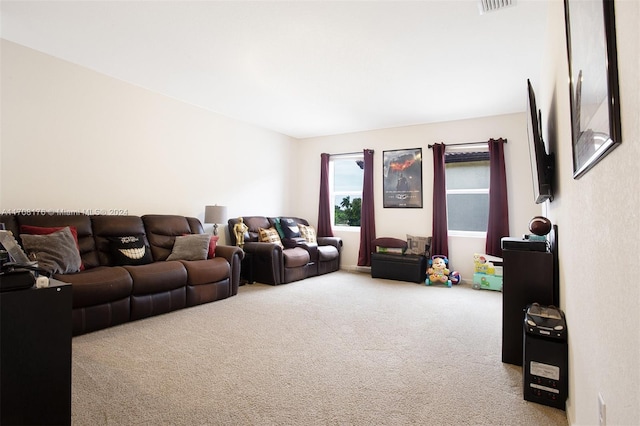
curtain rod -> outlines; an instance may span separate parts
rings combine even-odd
[[[331,156],[339,156],[354,155],[358,155],[363,154],[364,150],[362,151],[352,152],[342,153],[328,154]],[[369,149],[366,150],[369,151],[373,152],[373,150]]]
[[[360,152],[356,152],[338,153],[330,154],[330,156],[336,156],[347,155],[351,155],[362,154],[362,151],[358,151]]]
[[[458,146],[473,145],[488,144],[488,141],[484,141],[480,142],[469,142],[463,143],[449,144],[445,144],[445,146]],[[507,139],[503,139],[501,138],[496,140],[503,140],[503,143],[507,143]],[[429,144],[427,149],[431,149],[434,145],[433,144]]]

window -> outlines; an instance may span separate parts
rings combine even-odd
[[[445,157],[445,166],[447,193],[447,207],[448,229],[453,236],[458,232],[466,235],[484,235],[487,229],[489,210],[489,152],[446,152]]]
[[[363,154],[350,154],[344,155],[332,156],[329,165],[329,175],[331,192],[330,196],[334,203],[334,208],[332,212],[332,223],[334,226],[355,227],[360,227],[363,182],[364,174],[364,158]]]

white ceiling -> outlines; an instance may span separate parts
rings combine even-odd
[[[478,117],[526,111],[526,79],[538,80],[545,39],[548,1],[542,0],[518,0],[515,6],[480,15],[477,0],[417,1],[96,1],[1,1],[1,37],[102,73],[209,110],[299,138]]]

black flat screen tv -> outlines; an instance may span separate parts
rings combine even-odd
[[[542,138],[541,125],[541,115],[536,106],[535,94],[530,81],[531,80],[527,80],[527,91],[528,95],[527,110],[527,120],[530,160],[535,203],[539,204],[548,200],[552,202],[553,196],[554,155],[547,153],[544,142]]]

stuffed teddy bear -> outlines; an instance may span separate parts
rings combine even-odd
[[[449,270],[444,259],[439,257],[435,257],[432,262],[432,266],[428,268],[427,272],[429,276],[429,280],[432,282],[438,282],[447,283],[449,279]]]

